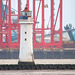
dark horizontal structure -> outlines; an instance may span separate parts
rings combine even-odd
[[[34,50],[34,59],[75,59],[75,52],[74,54],[73,50],[68,50],[56,51],[52,52],[54,51],[50,51],[38,50]],[[0,59],[19,59],[19,50],[9,51],[8,52],[5,50],[1,51],[0,52]]]

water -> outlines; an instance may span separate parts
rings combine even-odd
[[[5,71],[0,71],[0,75],[75,75],[75,70],[7,70]]]

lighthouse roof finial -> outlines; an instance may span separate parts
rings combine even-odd
[[[28,7],[27,3],[26,6],[24,10],[22,11],[25,12],[30,12],[28,8]]]

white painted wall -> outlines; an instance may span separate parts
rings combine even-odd
[[[21,27],[21,31],[19,32],[21,33],[20,38],[20,49],[19,56],[19,60],[23,62],[29,62],[33,61],[33,51],[32,38],[32,28],[33,22],[30,20],[22,20],[24,19],[20,20]],[[26,31],[26,35],[25,33]],[[25,39],[26,39],[26,40],[25,41]]]

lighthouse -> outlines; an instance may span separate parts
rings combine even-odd
[[[21,15],[19,19],[20,27],[21,28],[20,31],[20,46],[19,57],[19,61],[24,62],[33,62],[33,50],[32,37],[32,31],[33,19],[31,15],[33,13],[30,11],[29,10],[26,5],[25,9],[21,12]]]

